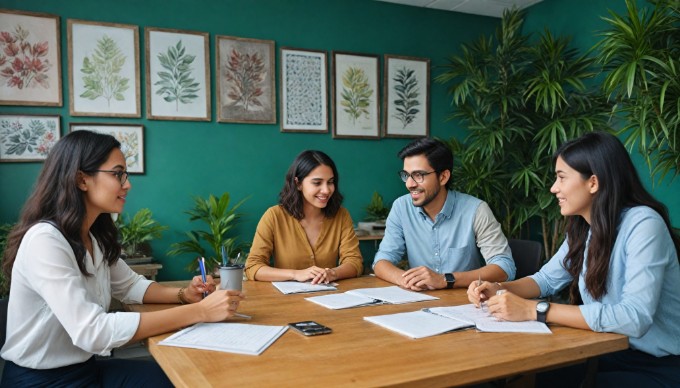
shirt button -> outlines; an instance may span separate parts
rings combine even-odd
[[[435,252],[435,256],[438,256],[438,252]]]

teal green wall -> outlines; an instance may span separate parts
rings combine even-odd
[[[607,24],[601,18],[610,16],[608,10],[612,10],[618,14],[626,14],[625,0],[545,0],[530,8],[526,19],[525,31],[540,33],[546,27],[555,34],[572,36],[574,46],[585,52],[597,43],[600,38],[598,34],[607,28]],[[680,227],[680,179],[667,178],[661,182],[653,182],[650,176],[649,170],[639,154],[633,150],[632,157],[640,176],[648,190],[668,207],[672,224],[676,227]],[[638,8],[650,6],[648,1],[638,0]]]
[[[366,0],[215,0],[209,1],[145,0],[90,1],[3,0],[1,7],[55,14],[61,16],[62,63],[64,108],[26,107],[0,107],[4,113],[61,114],[62,133],[66,133],[70,122],[142,123],[145,128],[145,174],[131,176],[132,187],[125,212],[134,212],[143,207],[149,207],[158,221],[170,226],[163,239],[152,244],[154,251],[164,266],[158,278],[162,280],[186,278],[183,268],[192,256],[165,257],[170,244],[181,239],[181,233],[195,227],[183,212],[192,205],[192,196],[229,191],[235,200],[250,197],[243,207],[243,223],[238,231],[244,239],[251,240],[258,220],[266,208],[276,203],[286,169],[296,155],[304,149],[319,149],[328,153],[338,165],[341,190],[346,199],[345,204],[356,222],[365,216],[364,208],[377,190],[390,202],[405,191],[396,174],[402,165],[395,155],[409,140],[402,139],[362,140],[333,140],[330,134],[281,133],[278,125],[234,124],[217,123],[215,119],[214,44],[215,34],[274,40],[277,48],[284,46],[325,50],[332,50],[428,57],[432,60],[432,74],[461,43],[493,30],[497,19],[422,9]],[[139,25],[141,38],[146,26],[210,32],[213,121],[208,123],[105,118],[69,117],[68,111],[66,22],[68,18]],[[42,164],[38,163],[2,163],[0,167],[0,222],[15,222]],[[443,123],[450,105],[443,86],[431,84],[431,134],[449,138],[453,134],[452,125]],[[364,242],[361,247],[367,263],[373,260],[373,242]],[[142,96],[142,117],[146,114]],[[139,52],[144,53],[143,38]]]

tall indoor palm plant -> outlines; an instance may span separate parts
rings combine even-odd
[[[551,157],[561,143],[589,131],[608,128],[607,120],[610,109],[602,95],[596,90],[589,90],[585,83],[596,75],[593,58],[579,54],[575,49],[569,47],[570,40],[565,37],[555,37],[546,29],[534,43],[531,36],[522,34],[523,12],[516,10],[506,11],[494,36],[488,37],[482,36],[476,42],[461,45],[461,53],[450,58],[444,72],[435,78],[437,82],[449,84],[454,110],[449,118],[457,121],[467,132],[464,142],[452,137],[449,142],[456,160],[453,175],[454,185],[459,189],[487,201],[499,218],[506,234],[513,237],[531,235],[529,220],[536,216],[540,221],[544,248],[548,257],[557,249],[562,237],[563,219],[549,189],[555,177]]]
[[[616,103],[615,109],[626,121],[620,132],[627,135],[626,144],[630,149],[636,146],[645,159],[653,175],[662,180],[669,172],[675,178],[680,172],[680,0],[651,0],[652,6],[638,9],[636,0],[626,0],[626,12],[623,16],[610,11],[610,16],[603,18],[609,27],[601,33],[602,38],[595,47],[601,52],[600,60],[607,74],[602,87],[609,98]]]

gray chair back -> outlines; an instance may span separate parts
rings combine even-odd
[[[536,241],[531,240],[509,239],[508,241],[516,266],[516,279],[518,279],[536,273],[541,267],[543,252],[542,244]]]

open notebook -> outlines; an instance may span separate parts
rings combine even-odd
[[[259,355],[265,350],[287,330],[288,326],[276,326],[230,323],[200,323],[184,329],[161,341],[159,345],[183,347],[253,355]]]
[[[306,298],[305,299],[331,309],[340,309],[385,303],[392,304],[399,304],[440,299],[423,293],[414,292],[402,289],[397,286],[391,286],[389,287],[366,288],[350,290],[344,293],[338,293]]]
[[[311,284],[311,282],[283,281],[273,282],[271,284],[284,294],[305,293],[312,292],[329,291],[333,291],[337,290],[337,283],[319,284]]]
[[[512,322],[499,320],[471,304],[466,305],[430,308],[412,312],[367,317],[363,319],[412,338],[422,338],[460,329],[475,327],[478,331],[489,332],[545,333],[550,334],[550,330],[544,323],[533,321]]]

